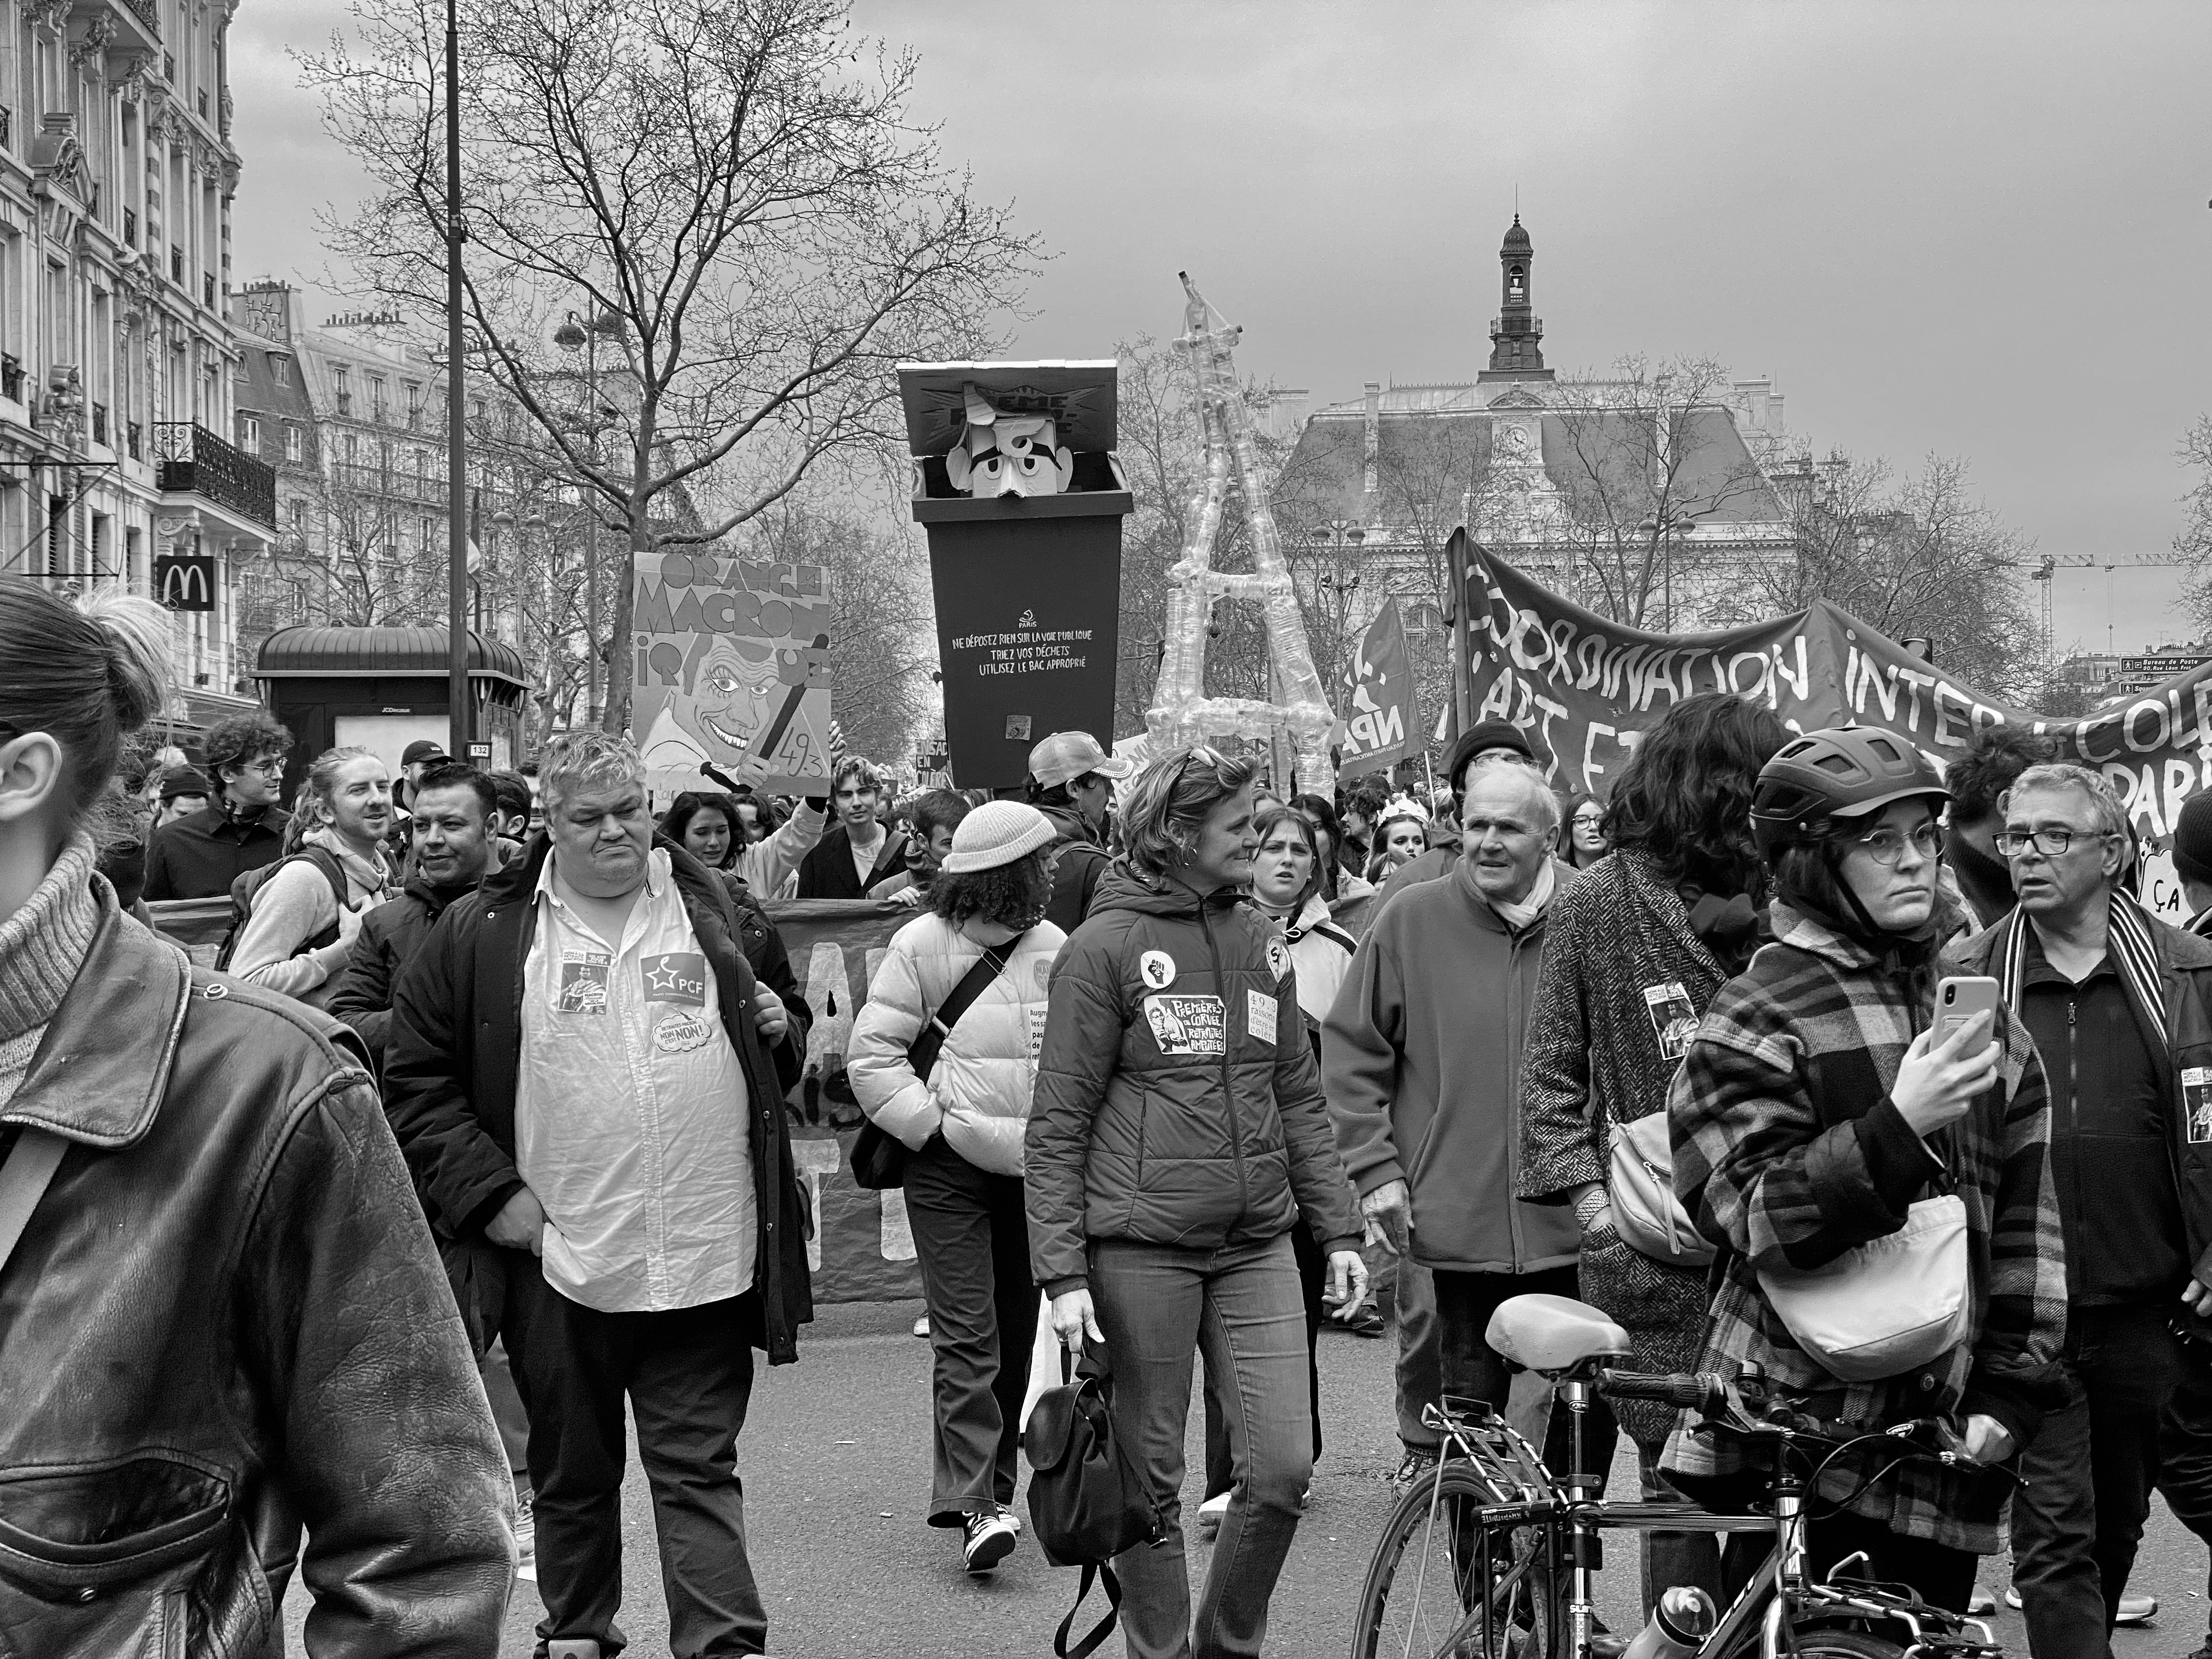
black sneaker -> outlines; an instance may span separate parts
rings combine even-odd
[[[978,1575],[990,1571],[1012,1551],[1019,1527],[1012,1516],[1002,1511],[968,1515],[963,1523],[963,1561],[967,1572]]]
[[[1412,1486],[1436,1467],[1439,1458],[1435,1449],[1407,1447],[1402,1462],[1391,1478],[1393,1485],[1401,1488]]]

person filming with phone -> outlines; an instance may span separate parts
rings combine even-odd
[[[1809,1565],[1817,1577],[1863,1550],[1869,1577],[1908,1583],[1931,1603],[1964,1612],[1979,1557],[1998,1547],[1997,1512],[2011,1486],[1987,1468],[2033,1444],[2046,1409],[2063,1403],[2064,1274],[2043,1066],[2014,1011],[1987,1006],[1942,1036],[1936,1026],[1940,946],[1956,924],[1937,887],[1946,792],[1934,767],[1905,740],[1875,728],[1819,731],[1786,744],[1763,766],[1751,805],[1754,835],[1772,875],[1771,944],[1715,994],[1674,1082],[1668,1103],[1674,1189],[1699,1231],[1721,1249],[1698,1370],[1726,1372],[1751,1361],[1816,1416],[1888,1425],[1934,1416],[1954,1421],[1966,1463],[1824,1464],[1806,1525]],[[1667,1443],[1661,1467],[1703,1502],[1741,1500],[1751,1453],[1683,1419]],[[1912,1296],[1893,1294],[1900,1262]]]
[[[2002,821],[1993,843],[2008,866],[2019,908],[1962,947],[1964,970],[1995,977],[2006,1008],[2024,1021],[2042,1057],[2051,1098],[2051,1157],[2064,1241],[2068,1304],[2063,1365],[2068,1395],[2026,1455],[2013,1513],[2014,1578],[2034,1653],[2106,1656],[2159,1472],[2158,1421],[2185,1363],[2174,1325],[2212,1309],[2212,943],[2157,921],[2118,882],[2127,848],[2125,809],[2100,775],[2077,764],[2048,763],[2024,769],[1999,804]]]

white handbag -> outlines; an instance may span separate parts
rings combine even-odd
[[[1966,1206],[1954,1193],[1914,1201],[1901,1230],[1847,1249],[1829,1263],[1814,1269],[1766,1268],[1757,1274],[1768,1302],[1802,1349],[1826,1370],[1845,1382],[1874,1381],[1902,1375],[1938,1358],[1969,1339],[1973,1313]]]
[[[1639,1253],[1661,1262],[1681,1267],[1702,1267],[1714,1260],[1716,1248],[1698,1232],[1674,1190],[1668,1113],[1662,1109],[1613,1127],[1607,1187],[1613,1227],[1623,1242]]]

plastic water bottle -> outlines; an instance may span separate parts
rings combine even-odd
[[[1717,1611],[1712,1599],[1703,1589],[1692,1586],[1677,1586],[1663,1591],[1647,1625],[1624,1651],[1623,1659],[1691,1659],[1717,1624]]]

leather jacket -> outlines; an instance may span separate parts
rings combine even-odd
[[[190,967],[183,952],[121,915],[106,883],[94,884],[102,915],[88,954],[0,1123],[41,1127],[71,1142],[0,1279],[0,1654],[240,1658],[282,1651],[278,1606],[295,1561],[316,1601],[307,1641],[317,1655],[482,1656],[498,1648],[513,1565],[511,1477],[432,1238],[352,1035],[303,1004]]]

